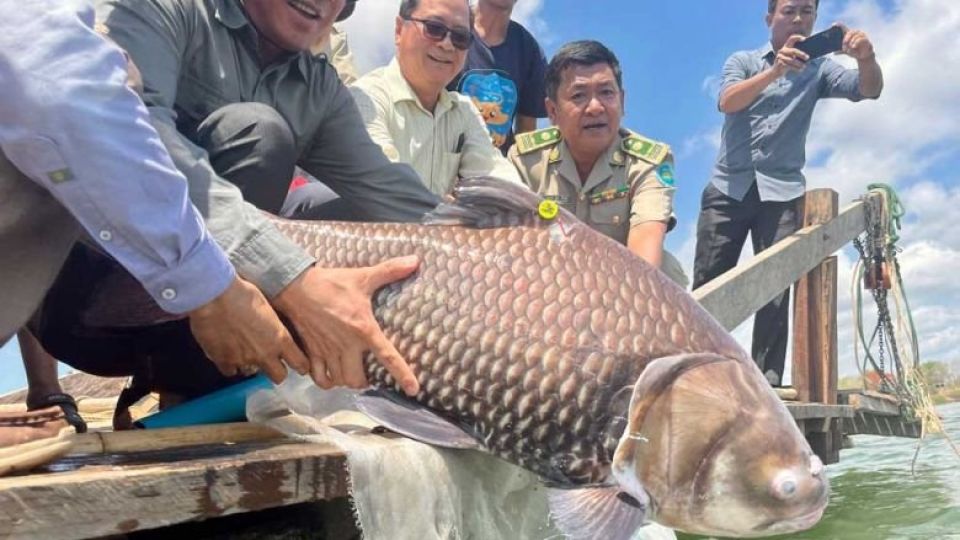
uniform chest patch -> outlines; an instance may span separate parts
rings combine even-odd
[[[629,193],[630,187],[626,185],[616,188],[611,188],[594,194],[589,197],[590,204],[595,205],[626,197]]]

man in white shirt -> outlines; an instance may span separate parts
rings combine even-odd
[[[520,184],[519,174],[493,145],[482,117],[470,99],[445,88],[462,70],[473,37],[471,8],[466,0],[403,0],[396,22],[396,57],[386,66],[363,76],[350,88],[370,136],[392,161],[409,163],[430,190],[437,194],[448,193],[458,177],[493,176]]]

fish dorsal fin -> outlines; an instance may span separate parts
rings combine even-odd
[[[475,177],[461,180],[451,193],[454,201],[443,203],[426,216],[424,222],[429,225],[456,225],[474,228],[493,228],[509,226],[531,226],[546,225],[555,222],[570,226],[577,219],[554,201],[545,200],[524,186],[492,177]]]
[[[557,528],[570,540],[590,540],[594,539],[615,540],[630,540],[647,520],[647,510],[649,506],[649,500],[639,501],[615,486],[609,487],[591,487],[579,489],[550,489],[548,497],[551,515]]]
[[[357,396],[356,403],[358,409],[388,429],[433,446],[457,449],[483,449],[477,438],[453,423],[437,415],[426,408],[409,400],[378,390],[372,390]]]

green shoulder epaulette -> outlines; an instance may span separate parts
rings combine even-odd
[[[562,138],[558,128],[553,127],[543,129],[521,134],[516,136],[516,142],[518,154],[522,155],[551,146],[559,142]]]
[[[655,165],[662,163],[670,152],[670,147],[666,144],[646,138],[633,132],[627,131],[622,141],[622,149],[625,153],[648,162]]]

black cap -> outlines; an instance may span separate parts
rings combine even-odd
[[[356,4],[357,0],[346,0],[343,8],[336,18],[336,22],[341,22],[345,20],[351,16],[354,11]]]

